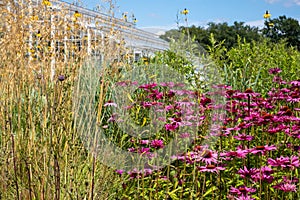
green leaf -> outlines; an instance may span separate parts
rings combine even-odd
[[[178,199],[179,200],[179,199],[176,194],[177,191],[183,189],[180,187],[170,192],[168,192],[168,194],[172,199],[177,200]]]
[[[127,96],[131,102],[135,102],[134,101],[129,93],[127,93]]]
[[[217,188],[216,186],[211,186],[213,187],[209,188],[203,196],[204,197],[208,195],[218,189]]]

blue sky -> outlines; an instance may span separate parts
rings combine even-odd
[[[263,24],[263,15],[266,10],[269,10],[273,18],[283,15],[300,20],[300,0],[116,0],[117,6],[115,9],[116,16],[121,18],[123,12],[127,12],[129,17],[133,13],[138,20],[137,25],[138,28],[158,28],[167,29],[176,28],[176,13],[186,8],[191,12],[188,15],[188,21],[189,25],[193,24],[197,26],[204,26],[209,22],[227,22],[230,24],[235,21],[244,22],[251,25],[259,26]],[[94,0],[82,0],[83,4],[90,8],[96,7]],[[184,25],[184,19],[182,15],[181,18],[180,25]]]

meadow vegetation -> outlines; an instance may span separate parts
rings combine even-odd
[[[216,41],[213,34],[209,37],[210,45],[206,47],[206,52],[190,39],[171,42],[169,50],[156,53],[154,57],[136,62],[128,62],[128,49],[107,39],[99,38],[91,45],[92,51],[98,51],[105,56],[100,63],[94,61],[84,45],[80,47],[72,41],[62,45],[61,49],[55,48],[54,41],[75,37],[79,30],[84,32],[86,28],[77,23],[82,19],[78,16],[69,21],[64,18],[67,11],[62,10],[57,13],[60,18],[49,20],[52,11],[45,0],[34,12],[25,4],[11,5],[11,10],[1,6],[0,54],[0,199],[160,199],[237,199],[241,200],[260,199],[268,200],[300,199],[299,167],[300,111],[300,52],[294,47],[286,45],[285,41],[275,43],[264,37],[260,42],[250,42],[238,37],[236,46],[227,49],[221,41]],[[123,169],[110,167],[89,148],[83,136],[93,131],[88,128],[91,124],[102,130],[110,142],[128,152],[149,159],[149,163],[142,168]],[[165,113],[165,119],[158,118],[164,125],[148,138],[135,136],[121,129],[118,122],[123,119],[115,114],[117,106],[125,106],[130,120],[135,126],[146,127],[154,121],[149,114],[152,110]],[[191,139],[189,145],[182,152],[169,155],[169,161],[162,167],[158,168],[150,161],[172,141],[183,145],[187,139]],[[168,67],[184,77],[186,81],[180,82],[170,81],[167,74],[154,74],[158,66]],[[117,105],[115,86],[126,88],[132,86],[136,88],[133,93],[123,95],[128,104]],[[93,117],[77,116],[76,105],[81,105],[81,100],[89,105],[86,109],[92,111]],[[133,76],[128,80],[121,79],[133,69],[148,72],[149,78]],[[119,39],[121,34],[112,30],[108,35]],[[206,74],[212,70],[218,70],[218,76]],[[93,144],[97,139],[95,133],[88,143]],[[81,37],[78,41],[84,44],[86,37]],[[167,81],[157,81],[156,75]],[[53,27],[59,27],[57,32]],[[45,21],[40,23],[39,18]]]

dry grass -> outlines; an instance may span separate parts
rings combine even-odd
[[[90,53],[96,51],[102,54],[104,58],[101,63],[103,80],[101,86],[101,92],[99,106],[99,111],[104,101],[106,80],[118,73],[119,65],[115,64],[108,67],[111,62],[117,59],[119,64],[123,54],[127,54],[123,45],[118,45],[108,38],[120,38],[120,33],[112,30],[103,37],[90,34],[95,39],[88,44],[87,38],[79,34],[89,31],[80,22],[87,19],[83,16],[76,19],[70,18],[68,10],[54,11],[42,4],[36,7],[30,6],[30,1],[25,1],[16,3],[4,0],[2,4],[10,6],[0,6],[0,55],[1,59],[0,66],[0,199],[113,199],[114,187],[118,187],[118,179],[111,169],[102,165],[91,152],[86,150],[74,125],[73,110],[73,93],[78,71],[84,62],[90,58]],[[78,42],[86,45],[79,48],[73,40],[63,41],[72,38],[78,38]],[[56,48],[59,42],[60,47]]]

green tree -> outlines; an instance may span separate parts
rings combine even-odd
[[[173,29],[170,30],[165,32],[165,34],[160,36],[160,38],[165,40],[169,42],[173,39],[175,40],[179,40],[182,34],[183,33],[179,30]]]
[[[263,34],[267,37],[271,39],[272,42],[278,42],[281,40],[286,40],[287,45],[296,47],[299,51],[300,49],[300,27],[299,23],[300,22],[295,19],[291,18],[287,18],[286,16],[279,16],[278,18],[267,20],[265,22],[265,26],[263,30]]]
[[[174,39],[178,38],[178,33],[182,33],[187,34],[187,30],[192,39],[201,45],[208,50],[208,46],[211,45],[209,38],[212,33],[218,43],[223,41],[225,48],[229,49],[237,45],[238,36],[244,39],[248,42],[255,41],[259,41],[262,37],[257,27],[252,27],[247,25],[243,22],[234,22],[233,26],[225,22],[223,23],[216,23],[210,22],[206,28],[198,26],[198,27],[193,25],[189,27],[179,27],[179,30],[174,30],[167,31],[165,35],[161,36],[162,39],[174,38]]]

